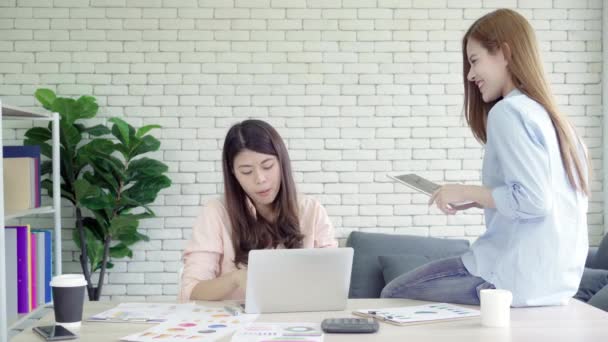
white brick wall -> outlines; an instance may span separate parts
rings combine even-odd
[[[48,86],[64,96],[95,95],[102,107],[101,118],[119,114],[136,125],[160,123],[164,129],[154,133],[162,139],[162,151],[154,155],[168,163],[174,184],[160,195],[153,208],[159,216],[141,224],[152,241],[136,245],[133,260],[119,260],[107,278],[104,294],[118,300],[158,299],[175,297],[177,262],[201,202],[221,192],[220,148],[228,126],[249,116],[264,119],[275,125],[288,143],[299,187],[324,202],[341,238],[354,230],[473,239],[485,231],[480,210],[447,217],[425,204],[428,199],[388,180],[385,173],[415,171],[439,182],[479,183],[482,150],[466,127],[462,115],[461,36],[474,19],[499,6],[517,8],[536,27],[546,68],[563,112],[569,115],[590,148],[595,174],[589,217],[589,237],[596,244],[602,232],[601,44],[602,0],[557,0],[466,1],[378,0],[309,1],[249,0],[106,0],[52,1],[0,0],[0,95],[5,104],[35,106],[34,89]],[[70,233],[65,231],[65,272],[79,272]],[[3,134],[14,143],[29,126],[14,122]],[[64,227],[73,227],[73,210],[65,210]],[[51,225],[47,219],[35,219],[39,225]]]

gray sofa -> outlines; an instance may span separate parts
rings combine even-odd
[[[470,247],[469,240],[435,238],[405,235],[356,232],[352,232],[347,239],[346,245],[354,249],[353,265],[349,295],[350,298],[379,298],[382,289],[386,284],[398,276],[430,261],[451,256],[461,255]],[[585,270],[578,293],[574,297],[608,312],[608,235],[603,240],[599,247],[590,248]]]

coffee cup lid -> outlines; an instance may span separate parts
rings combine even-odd
[[[50,283],[50,286],[55,287],[75,287],[86,286],[87,282],[82,274],[66,274],[53,277]]]

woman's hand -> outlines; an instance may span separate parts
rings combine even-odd
[[[248,268],[245,267],[238,269],[230,273],[230,276],[232,280],[232,283],[238,288],[246,289],[247,277],[247,269]]]
[[[478,203],[468,203],[460,205],[457,203],[471,202],[470,193],[471,187],[466,185],[456,184],[448,184],[442,186],[434,192],[429,201],[429,205],[436,203],[437,206],[443,213],[451,215],[455,214],[458,210],[463,210],[475,207],[482,208]]]

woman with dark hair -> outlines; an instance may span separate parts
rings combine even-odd
[[[224,184],[224,197],[206,202],[194,225],[192,236],[184,252],[184,269],[179,297],[182,301],[203,300],[244,299],[249,250],[279,248],[312,248],[337,247],[333,226],[324,208],[316,199],[297,193],[287,150],[280,136],[272,126],[262,120],[246,120],[231,127],[224,141],[222,161]]]

